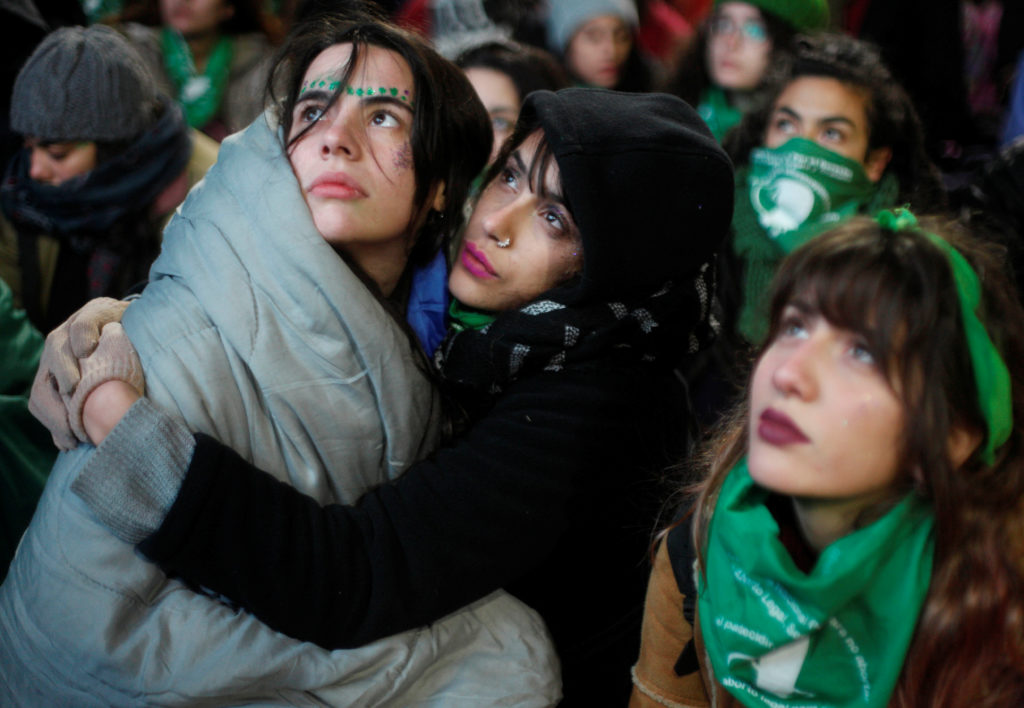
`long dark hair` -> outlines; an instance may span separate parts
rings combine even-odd
[[[906,425],[899,459],[903,476],[894,496],[913,491],[931,502],[935,516],[936,548],[931,583],[892,703],[899,706],[1000,706],[1024,704],[1024,507],[1024,443],[1020,423],[1024,414],[1024,312],[1003,266],[1001,249],[969,237],[959,226],[934,220],[922,220],[922,227],[948,241],[968,260],[980,278],[983,293],[978,313],[1010,372],[1015,425],[1008,441],[997,452],[994,464],[986,464],[977,450],[958,468],[952,465],[947,444],[955,428],[986,432],[960,312],[961,306],[947,256],[925,234],[915,230],[887,231],[867,217],[857,217],[809,242],[785,260],[774,282],[767,347],[781,330],[781,313],[795,297],[810,302],[831,324],[860,333],[876,353],[902,403]],[[708,467],[694,509],[695,542],[702,565],[709,525],[721,485],[729,471],[746,452],[749,417],[749,394],[724,422],[699,459]]]
[[[778,97],[792,81],[805,76],[833,78],[864,93],[868,124],[869,150],[885,147],[891,148],[892,156],[885,172],[896,176],[899,182],[899,199],[919,211],[939,211],[945,206],[945,195],[939,172],[925,152],[925,131],[910,97],[886,67],[877,49],[869,43],[839,34],[823,33],[813,36],[801,36],[795,41],[793,62],[788,72],[774,76],[766,90],[765,101],[745,116],[738,126],[725,138],[724,145],[737,166],[748,165],[751,150],[763,145],[767,125]]]
[[[554,91],[569,86],[569,79],[563,67],[553,55],[543,49],[507,40],[493,40],[470,47],[460,53],[454,62],[462,69],[479,68],[491,69],[508,76],[515,86],[521,102],[531,92],[537,90],[549,90]]]
[[[445,202],[443,210],[427,219],[410,254],[410,266],[429,262],[445,241],[457,233],[463,221],[463,207],[473,180],[483,168],[489,155],[492,135],[488,117],[474,90],[460,69],[442,57],[422,38],[369,14],[352,12],[344,15],[329,13],[316,14],[297,24],[276,57],[266,85],[271,105],[277,106],[280,123],[286,137],[291,132],[294,107],[297,101],[306,69],[322,51],[336,44],[352,43],[352,54],[338,88],[330,99],[329,105],[338,100],[361,51],[369,45],[394,51],[405,59],[413,75],[415,102],[411,139],[416,185],[414,201],[421,216],[430,208],[429,198],[435,187],[444,182]],[[303,137],[301,132],[289,144]]]

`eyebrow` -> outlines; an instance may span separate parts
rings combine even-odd
[[[851,119],[842,115],[836,115],[834,116],[826,116],[817,120],[818,123],[842,123],[850,126],[856,130],[858,125]],[[782,113],[800,121],[804,120],[803,116],[788,106],[781,106],[775,109],[774,113]]]
[[[780,314],[790,307],[792,307],[803,315],[808,316],[820,314],[820,310],[802,295],[797,297],[792,298],[787,301],[780,312]]]
[[[517,166],[523,173],[527,173],[527,168],[521,156],[520,150],[518,148],[514,150],[510,156],[510,158],[514,160]]]
[[[360,103],[365,106],[371,106],[379,104],[385,104],[404,108],[409,114],[414,114],[413,107],[408,102],[402,101],[395,97],[379,95],[369,96],[349,96],[343,92],[339,94],[339,99],[348,97],[359,100]],[[328,102],[335,93],[316,89],[303,93],[296,101],[295,106],[297,107],[305,102],[316,101]]]

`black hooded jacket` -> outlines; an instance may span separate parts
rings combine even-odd
[[[536,609],[547,621],[563,663],[565,705],[622,705],[628,696],[648,573],[647,554],[659,506],[670,488],[662,484],[665,468],[686,451],[687,401],[671,367],[706,322],[709,292],[699,292],[700,275],[725,233],[732,213],[732,165],[693,110],[675,96],[625,94],[592,89],[532,93],[523,107],[524,120],[538,119],[561,171],[564,194],[582,236],[585,263],[581,278],[549,294],[572,315],[622,301],[632,317],[667,280],[675,283],[675,298],[654,326],[617,329],[559,367],[537,365],[514,372],[461,436],[393,482],[370,491],[355,506],[323,506],[261,472],[210,438],[200,437],[183,486],[162,527],[139,547],[169,573],[224,594],[282,632],[331,648],[354,646],[434,620],[502,586]],[[490,335],[516,339],[516,312],[496,319]],[[644,344],[630,347],[617,340],[618,332]]]

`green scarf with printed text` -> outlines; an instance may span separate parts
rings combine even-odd
[[[745,706],[817,706],[874,708],[887,705],[898,678],[929,586],[934,549],[933,514],[929,505],[914,494],[906,496],[882,517],[826,546],[809,574],[798,569],[779,537],[779,525],[764,503],[770,493],[752,481],[744,459],[729,473],[722,486],[708,532],[705,574],[698,575],[698,605],[703,641],[717,681]]]

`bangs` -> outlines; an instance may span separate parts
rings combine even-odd
[[[557,183],[557,192],[548,189],[546,178],[549,168],[554,158],[553,151],[545,137],[542,133],[539,142],[528,169],[528,181],[533,192],[544,199],[555,199],[562,202],[564,195],[564,191],[562,187],[560,171]]]
[[[526,176],[531,190],[543,199],[553,199],[565,203],[571,214],[572,208],[565,195],[564,184],[560,170],[556,190],[549,189],[545,178],[552,163],[557,164],[553,151],[542,130],[536,122],[521,122],[516,125],[512,135],[506,139],[505,144],[492,164],[488,167],[483,180],[483,188],[489,186],[503,171],[510,158],[534,132],[540,131],[540,138],[535,152],[526,168]]]
[[[768,341],[772,341],[779,332],[782,312],[789,303],[798,301],[820,314],[833,326],[856,333],[863,338],[895,389],[907,392],[912,370],[924,362],[926,342],[935,342],[936,329],[944,321],[948,321],[949,293],[955,290],[949,270],[940,251],[918,235],[876,231],[865,233],[863,228],[852,225],[839,227],[813,240],[786,259],[777,277],[771,303],[771,317]],[[935,278],[936,272],[947,276]]]

